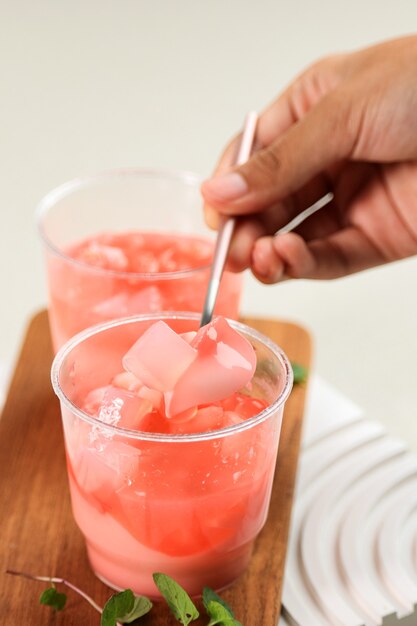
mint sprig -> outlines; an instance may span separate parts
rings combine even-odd
[[[304,366],[300,364],[295,362],[291,362],[291,364],[293,372],[293,378],[294,384],[301,384],[306,382],[308,375],[308,369]]]
[[[130,623],[148,613],[152,609],[153,605],[150,599],[144,596],[136,595],[134,597],[134,603],[131,611],[126,615],[118,619],[123,623]]]
[[[233,618],[234,616],[233,611],[229,605],[214,591],[208,587],[204,587],[202,595],[202,600],[205,608],[207,611],[209,603],[213,601],[217,602],[223,606]]]
[[[31,580],[50,583],[56,592],[55,585],[57,584],[61,584],[69,588],[82,597],[98,612],[102,614],[102,609],[88,594],[66,579],[58,577],[42,576],[38,576],[23,572],[20,572],[8,569],[5,573],[15,576],[23,577]],[[52,594],[49,592],[44,598],[41,594],[40,603],[45,604],[57,608],[51,603],[55,599],[56,601],[56,594]],[[58,601],[58,606],[64,601],[62,599]],[[57,594],[63,596],[66,594]]]
[[[39,600],[40,604],[47,605],[53,608],[57,611],[61,611],[65,606],[67,598],[66,594],[58,592],[55,587],[50,587],[43,591],[41,595]]]
[[[187,593],[179,584],[168,575],[160,573],[154,573],[153,576],[154,581],[158,589],[165,599],[169,607],[176,618],[183,626],[187,626],[190,622],[195,620],[199,617],[199,613],[196,607]]]
[[[153,603],[144,596],[135,595],[130,589],[114,594],[106,603],[103,609],[89,596],[85,592],[69,581],[63,578],[31,575],[26,573],[7,569],[6,573],[42,582],[47,582],[52,585],[43,592],[40,597],[40,603],[51,607],[57,611],[62,610],[66,603],[67,597],[65,593],[58,592],[55,585],[61,584],[69,588],[85,599],[93,608],[101,614],[101,626],[121,626],[132,622],[147,614],[152,609]],[[199,612],[187,592],[174,580],[170,576],[156,572],[153,576],[155,583],[175,617],[183,626],[187,626],[199,617]],[[203,604],[210,619],[208,626],[243,626],[234,617],[233,611],[227,603],[210,588],[204,587],[202,595]]]
[[[130,623],[149,612],[153,606],[151,601],[147,598],[143,596],[135,596],[131,590],[127,589],[112,596],[106,603],[103,609],[101,620],[101,626],[115,626],[119,623]]]
[[[221,603],[217,601],[213,600],[208,603],[206,607],[207,612],[211,619],[208,626],[213,626],[217,625],[222,626],[242,626],[234,617],[230,610]]]

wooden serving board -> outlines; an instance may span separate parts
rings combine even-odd
[[[94,576],[89,567],[82,537],[73,520],[70,505],[59,404],[52,390],[49,376],[52,353],[46,312],[40,312],[30,323],[0,421],[0,624],[35,626],[99,626],[99,614],[82,599],[69,591],[66,609],[59,613],[38,604],[38,597],[47,585],[6,575],[6,568],[34,574],[64,577],[80,587],[102,606],[113,592]],[[221,595],[234,609],[236,618],[245,626],[276,626],[278,620],[287,540],[300,440],[303,410],[306,391],[305,385],[297,385],[292,392],[285,409],[277,466],[268,520],[257,541],[252,560],[248,571]],[[246,323],[267,335],[282,347],[291,360],[309,367],[311,355],[311,341],[307,332],[296,324],[261,319],[244,319]],[[170,614],[165,603],[159,603],[139,622],[143,626],[170,626],[178,623]],[[192,624],[200,626],[208,623],[208,619],[204,616]]]

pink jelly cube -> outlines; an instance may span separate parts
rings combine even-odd
[[[149,388],[164,392],[172,390],[179,379],[195,359],[197,355],[196,350],[192,347],[164,322],[158,321],[150,327],[136,342],[123,358],[123,365],[125,369],[131,372]],[[186,409],[193,405],[189,404]]]
[[[223,420],[223,410],[220,406],[211,406],[203,407],[195,411],[190,419],[179,422],[174,418],[170,420],[170,431],[173,433],[183,433],[187,434],[212,431],[224,427]]]
[[[140,380],[130,372],[123,371],[115,376],[112,381],[112,385],[126,390],[134,392],[138,392],[142,386],[142,384]]]
[[[149,388],[144,385],[142,385],[137,394],[140,397],[145,399],[149,401],[154,409],[159,410],[163,410],[164,398],[162,392]]]
[[[195,331],[188,331],[190,332],[185,332],[180,334],[180,337],[184,339],[190,345],[196,336],[197,332]]]
[[[149,401],[153,409],[160,410],[163,406],[163,400],[164,400],[162,392],[146,387],[132,372],[124,371],[115,376],[112,381],[112,385],[135,393],[138,397]]]
[[[209,324],[200,328],[190,346],[197,350],[198,356],[188,367],[171,392],[165,393],[166,415],[170,417],[193,406],[201,404],[209,404],[225,398],[246,385],[252,377],[256,366],[256,356],[252,345],[241,335],[230,326],[224,318],[219,317]]]

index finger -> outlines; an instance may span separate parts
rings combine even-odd
[[[279,135],[283,133],[295,123],[297,119],[291,104],[291,93],[297,81],[286,89],[277,100],[270,104],[259,117],[257,126],[253,152],[257,151],[268,146]],[[213,175],[214,176],[224,173],[231,169],[235,166],[237,156],[241,140],[242,135],[241,131],[230,141],[224,150],[214,170]],[[207,225],[214,230],[218,229],[220,221],[218,211],[206,202],[204,202],[204,212]]]
[[[304,70],[290,82],[280,95],[266,107],[259,117],[256,134],[255,151],[267,147],[294,124],[303,118],[308,112],[323,96],[335,86],[345,55],[333,55],[315,62]],[[225,172],[234,165],[241,134],[239,133],[228,143],[217,164],[213,175]]]
[[[278,99],[269,105],[259,117],[256,130],[256,134],[253,152],[266,147],[277,137],[288,129],[297,119],[290,105],[289,94],[292,86],[290,86]],[[238,151],[242,135],[241,131],[231,139],[222,153],[213,173],[213,177],[232,168],[235,164]]]

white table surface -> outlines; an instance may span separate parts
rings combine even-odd
[[[206,2],[191,0],[56,1],[0,0],[0,284],[2,295],[0,311],[0,365],[13,363],[27,318],[46,303],[42,258],[33,222],[34,206],[49,189],[77,175],[123,166],[155,166],[209,173],[224,142],[240,125],[247,109],[261,109],[305,64],[327,53],[349,49],[409,32],[417,22],[416,0],[379,1],[289,0],[213,0]],[[417,450],[417,288],[417,258],[330,283],[293,282],[271,288],[260,285],[248,276],[243,306],[245,314],[295,319],[313,331],[316,347],[315,371],[362,406],[368,416],[383,420],[390,432],[405,439]]]

